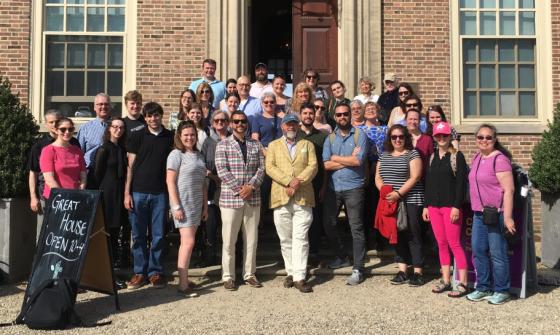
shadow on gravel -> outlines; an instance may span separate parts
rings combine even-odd
[[[18,284],[4,284],[0,285],[0,298],[16,294],[19,294],[25,292],[25,286],[22,288],[17,288]]]

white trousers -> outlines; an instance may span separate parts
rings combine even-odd
[[[222,247],[222,280],[226,281],[229,279],[235,280],[235,249],[238,233],[241,228],[244,243],[243,262],[243,278],[246,279],[255,275],[256,267],[256,253],[258,238],[258,228],[260,217],[260,207],[255,207],[245,204],[244,206],[236,209],[221,207],[223,249]]]
[[[293,280],[297,281],[305,279],[306,275],[309,250],[308,233],[311,224],[313,220],[312,207],[296,205],[292,198],[286,205],[274,209],[274,220],[277,232],[280,240],[281,250],[284,261],[287,274],[293,276]]]

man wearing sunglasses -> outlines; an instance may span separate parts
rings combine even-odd
[[[235,276],[235,246],[239,230],[243,224],[244,256],[243,275],[244,283],[254,288],[263,286],[255,277],[256,265],[256,254],[261,201],[260,188],[264,175],[264,160],[262,144],[246,136],[248,123],[247,116],[241,111],[234,111],[231,116],[230,124],[233,134],[219,142],[216,147],[215,162],[217,173],[221,181],[221,192],[219,202],[221,211],[223,248],[222,253],[222,280],[225,289],[232,291],[236,289]]]
[[[344,203],[351,231],[353,243],[353,268],[352,273],[345,282],[349,285],[356,285],[362,282],[364,278],[365,239],[363,221],[365,164],[368,148],[365,133],[356,128],[352,127],[350,106],[346,104],[339,104],[335,110],[334,116],[336,123],[336,127],[333,133],[326,138],[323,149],[323,158],[325,169],[328,173],[328,187],[324,199],[324,228],[335,254],[335,258],[328,266],[332,269],[350,266],[343,241],[338,231],[337,219],[340,208]]]
[[[188,88],[195,92],[200,84],[204,82],[208,83],[210,86],[214,95],[213,104],[214,109],[219,109],[219,105],[221,100],[225,97],[226,91],[226,87],[224,83],[216,78],[215,75],[217,64],[215,60],[208,58],[203,61],[202,68],[202,77],[199,79],[192,82]]]

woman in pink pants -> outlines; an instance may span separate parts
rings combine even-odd
[[[468,293],[467,285],[467,267],[465,254],[460,242],[462,219],[462,205],[465,199],[465,194],[467,186],[467,165],[463,154],[451,146],[451,126],[445,122],[438,122],[433,127],[433,134],[434,140],[437,144],[437,149],[430,158],[426,176],[425,199],[425,207],[423,211],[423,217],[425,221],[430,221],[438,244],[442,278],[438,284],[431,291],[435,293],[441,293],[447,291],[449,297],[461,297]],[[455,290],[452,290],[450,270],[450,248],[453,253],[460,276],[460,281]]]

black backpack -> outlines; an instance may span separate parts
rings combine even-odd
[[[77,284],[74,280],[66,279],[52,279],[44,281],[24,303],[21,311],[15,322],[17,324],[25,324],[31,329],[65,329],[70,326],[81,325],[81,320],[74,310],[77,292]]]

